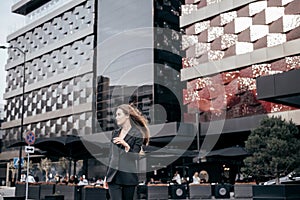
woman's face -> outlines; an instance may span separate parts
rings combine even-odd
[[[118,126],[120,126],[124,125],[124,124],[128,119],[129,121],[129,115],[126,115],[122,109],[117,109],[116,114],[116,122]]]

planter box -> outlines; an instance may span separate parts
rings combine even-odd
[[[168,198],[168,185],[164,185],[162,184],[160,185],[153,185],[153,186],[151,185],[147,187],[147,198],[150,199],[157,199],[155,200],[161,199],[165,199],[167,200]]]
[[[40,187],[40,198],[41,200],[45,199],[45,196],[50,196],[54,194],[55,190],[55,184],[41,184]]]
[[[195,184],[190,184],[189,187],[189,191],[190,199],[198,199],[209,198],[207,199],[211,198],[212,194],[211,196],[212,192],[211,185]]]
[[[28,190],[28,199],[31,199],[40,200],[40,185],[29,185]]]
[[[40,198],[40,185],[35,185],[29,184],[28,187],[28,199],[32,199],[39,200]],[[24,183],[17,183],[16,185],[15,196],[18,197],[25,197],[26,193],[26,184]]]
[[[237,198],[252,198],[253,194],[252,186],[255,184],[235,184],[234,187],[234,197]]]
[[[291,185],[293,184],[289,185],[282,184],[280,185],[257,185],[253,186],[253,200],[275,200],[273,199],[280,200],[299,200],[300,198],[300,186],[299,184]]]
[[[97,187],[92,188],[90,187],[84,187],[82,190],[82,196],[81,200],[93,200],[106,199],[106,191],[107,193],[106,189]]]
[[[15,192],[15,196],[21,196],[19,197],[24,196],[25,198],[26,193],[25,189],[26,191],[26,184],[24,183],[16,183],[15,188],[16,186]]]
[[[59,195],[63,195],[64,196],[64,200],[80,200],[81,198],[81,192],[82,186],[70,185],[63,185],[57,184],[55,188],[55,194]]]

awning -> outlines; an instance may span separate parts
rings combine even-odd
[[[13,159],[15,157],[19,157],[19,151],[17,150],[12,150],[14,151],[9,151],[1,152],[0,155],[0,160],[3,161],[7,161]],[[25,153],[23,150],[22,153],[23,157],[25,157]]]
[[[243,147],[237,146],[233,146],[235,147],[230,147],[222,149],[212,151],[207,154],[207,157],[211,156],[215,156],[232,157],[239,157],[248,156],[249,154]]]
[[[95,142],[89,142],[78,136],[72,135],[65,135],[65,136],[46,138],[37,138],[35,142],[32,146],[33,146],[43,151],[45,151],[44,154],[49,156],[64,157],[74,160],[80,160],[85,158],[89,158],[92,156],[90,150],[93,149],[99,151],[101,150],[101,146],[97,146]],[[9,148],[14,147],[23,146],[27,146],[27,144],[23,141],[19,141],[9,146]]]
[[[296,69],[298,70],[293,70],[286,72],[278,74],[267,76],[258,77],[256,80],[257,90],[257,99],[262,100],[283,104],[300,108],[300,69]]]

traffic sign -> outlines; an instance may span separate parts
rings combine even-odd
[[[30,131],[26,133],[26,135],[25,140],[28,145],[33,145],[35,141],[35,136],[34,132]]]
[[[16,167],[16,170],[19,166],[19,158],[18,157],[14,157],[13,160],[13,164],[15,169]],[[24,165],[24,160],[25,159],[21,158],[21,167],[25,166]]]
[[[28,153],[34,153],[34,149],[36,149],[32,146],[25,146],[25,152]]]

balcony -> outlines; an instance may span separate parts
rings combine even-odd
[[[52,0],[18,0],[20,1],[16,1],[14,5],[12,7],[12,12],[15,13],[19,14],[26,15],[36,9],[50,1]]]

